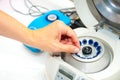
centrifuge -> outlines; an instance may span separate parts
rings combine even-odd
[[[74,54],[64,53],[60,53],[62,54],[58,57],[48,56],[46,64],[46,74],[48,78],[48,80],[120,80],[120,51],[119,53],[120,49],[120,1],[118,0],[74,0],[75,7],[80,19],[86,27],[87,28],[80,28],[74,29],[80,42],[81,48],[79,52]]]

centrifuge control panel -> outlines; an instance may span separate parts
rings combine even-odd
[[[86,76],[83,76],[82,74],[78,76],[78,74],[77,74],[68,68],[64,66],[60,65],[56,75],[55,78],[55,80],[92,80],[87,78],[89,77]]]

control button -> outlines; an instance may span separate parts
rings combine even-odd
[[[91,45],[93,44],[93,40],[91,39],[87,42]]]
[[[84,55],[90,55],[92,52],[92,48],[90,46],[86,46],[82,48],[82,51]]]
[[[102,52],[100,51],[98,51],[97,54],[98,55]]]
[[[98,42],[94,42],[94,47],[96,47],[100,44]]]
[[[81,41],[79,41],[80,45],[82,45]]]
[[[85,38],[82,42],[83,44],[87,44],[87,40]]]
[[[97,51],[101,51],[102,47],[100,46],[98,46],[97,49]]]
[[[53,21],[57,20],[58,16],[57,18],[57,15],[53,14],[49,14],[47,17],[47,18],[49,21]]]

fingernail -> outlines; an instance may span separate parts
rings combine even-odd
[[[78,53],[79,51],[78,47],[77,49],[76,47],[74,50],[74,53]]]

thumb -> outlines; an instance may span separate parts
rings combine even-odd
[[[73,45],[63,44],[59,43],[61,44],[59,44],[61,51],[62,52],[74,53],[78,53],[80,49],[77,47]]]

